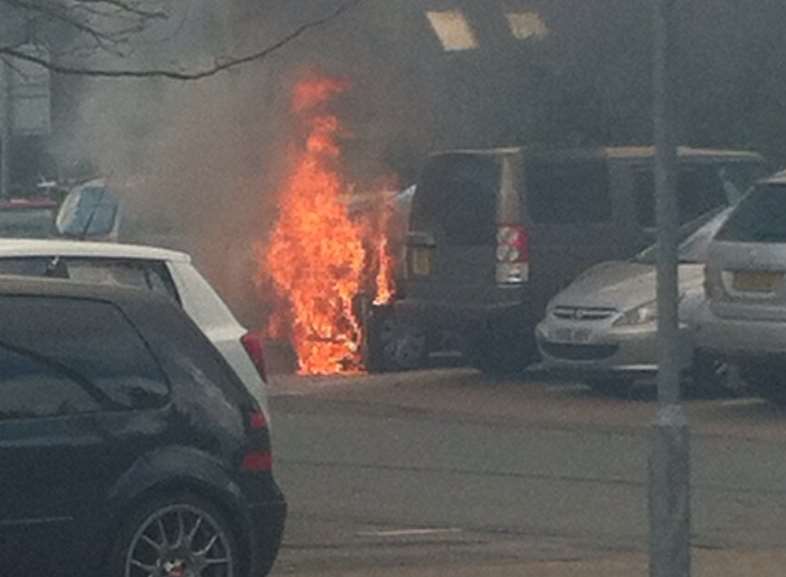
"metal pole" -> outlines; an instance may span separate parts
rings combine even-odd
[[[10,174],[11,152],[11,117],[12,113],[11,102],[11,71],[9,66],[0,60],[0,198],[8,198],[10,195]]]
[[[677,206],[675,190],[677,159],[674,126],[674,100],[672,81],[672,48],[671,33],[674,19],[673,0],[654,0],[654,99],[655,171],[658,236],[657,269],[658,345],[659,350],[658,407],[649,466],[650,560],[650,577],[690,577],[690,455],[688,422],[680,402],[680,389],[677,252],[678,231]]]

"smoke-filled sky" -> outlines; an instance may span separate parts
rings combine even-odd
[[[173,226],[183,247],[193,252],[230,301],[241,302],[249,265],[244,250],[266,234],[275,215],[275,194],[293,137],[287,107],[291,84],[311,70],[347,78],[353,86],[336,106],[351,132],[343,140],[351,177],[361,188],[378,177],[397,174],[403,187],[411,182],[428,150],[451,146],[488,146],[535,142],[552,145],[651,143],[651,102],[650,13],[648,0],[367,0],[357,8],[320,29],[313,30],[268,59],[198,82],[155,80],[80,80],[69,88],[64,126],[53,148],[60,160],[89,157],[105,172],[132,184],[125,193],[132,219],[140,217],[155,230]],[[786,19],[786,4],[767,0],[680,0],[677,45],[682,141],[691,145],[759,148],[780,163],[786,143],[786,106],[783,102],[786,75],[779,23]],[[242,54],[270,44],[297,26],[334,10],[340,0],[300,0],[248,1],[178,0],[179,13],[142,36],[127,63],[194,68],[211,64],[216,54]],[[474,50],[446,51],[427,13],[458,12],[473,34]],[[518,39],[513,32],[513,21],[530,25]]]

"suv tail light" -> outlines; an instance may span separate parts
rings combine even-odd
[[[261,410],[256,410],[248,413],[247,428],[247,448],[241,463],[241,470],[254,473],[259,472],[270,472],[272,469],[272,456],[269,430],[267,420],[264,414]]]
[[[529,237],[527,229],[520,225],[499,225],[497,231],[497,251],[496,280],[498,284],[519,284],[529,281]]]
[[[249,332],[241,337],[241,342],[243,346],[263,381],[267,382],[265,362],[261,336],[257,333],[253,332]]]

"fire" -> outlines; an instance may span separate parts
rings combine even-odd
[[[299,83],[293,91],[291,109],[306,131],[303,143],[296,152],[293,167],[279,193],[280,213],[268,245],[260,256],[260,274],[269,276],[277,295],[286,306],[275,313],[269,326],[269,332],[281,335],[282,323],[288,325],[291,340],[297,356],[300,374],[358,373],[364,370],[362,355],[363,331],[355,309],[356,297],[369,286],[369,270],[376,260],[376,301],[387,302],[392,298],[392,262],[383,233],[369,248],[369,223],[352,219],[344,199],[351,196],[352,188],[342,175],[342,155],[338,140],[343,130],[339,117],[326,111],[325,105],[334,97],[348,89],[347,82],[326,78],[318,78]]]
[[[389,304],[393,300],[395,288],[394,281],[394,273],[395,263],[390,251],[388,236],[390,225],[390,209],[386,209],[381,227],[381,231],[377,241],[377,273],[375,279],[376,298],[374,299],[373,304],[379,306]]]

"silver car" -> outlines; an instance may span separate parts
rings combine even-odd
[[[786,283],[786,171],[759,183],[737,206],[710,245],[706,277],[707,302],[698,319],[697,345],[703,349],[739,361],[742,375],[749,387],[764,397],[779,403],[786,403]]]
[[[653,246],[630,261],[602,263],[588,270],[552,299],[547,309],[545,318],[536,328],[536,337],[543,361],[541,368],[554,375],[577,379],[602,392],[612,394],[627,393],[636,380],[650,380],[657,374],[657,324],[655,247]],[[712,238],[731,211],[726,209],[716,214],[684,241],[679,247],[680,333],[681,368],[686,374],[690,370],[696,384],[718,386],[717,380],[723,377],[723,369],[711,356],[697,358],[694,368],[693,326],[703,301],[703,271],[708,247]]]

